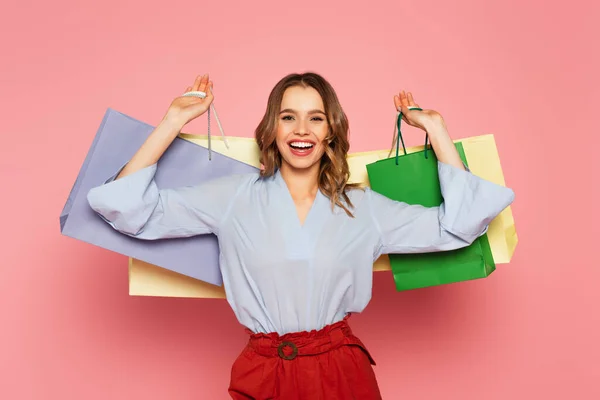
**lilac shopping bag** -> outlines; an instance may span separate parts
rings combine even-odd
[[[195,278],[216,285],[223,284],[218,264],[219,252],[216,236],[211,234],[185,238],[153,240],[149,241],[133,238],[116,231],[91,209],[86,197],[90,189],[103,183],[117,172],[135,153],[151,133],[154,127],[110,108],[106,112],[70,193],[60,216],[61,233],[67,236]],[[170,188],[197,184],[212,179],[231,174],[239,174],[257,171],[257,168],[215,152],[209,160],[208,149],[177,137],[159,161],[155,177],[158,188]]]

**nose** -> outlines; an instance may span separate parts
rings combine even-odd
[[[298,121],[298,122],[295,133],[299,135],[307,135],[309,134],[309,130],[308,130],[306,121],[302,118],[301,117]]]

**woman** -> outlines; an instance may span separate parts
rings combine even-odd
[[[372,366],[374,362],[365,347],[349,328],[347,318],[352,312],[361,312],[370,301],[372,284],[372,264],[381,254],[442,251],[467,246],[487,230],[487,224],[514,200],[511,190],[476,177],[465,169],[440,115],[432,110],[409,110],[416,105],[411,93],[394,96],[394,103],[406,122],[427,132],[439,161],[438,166],[444,203],[441,207],[427,208],[391,200],[370,190],[348,185],[348,122],[334,90],[326,80],[314,73],[286,75],[274,88],[269,96],[266,113],[255,132],[264,169],[259,173],[229,176],[195,186],[159,190],[153,179],[159,159],[185,124],[204,113],[213,100],[212,84],[207,75],[200,77],[187,90],[207,91],[206,99],[179,96],[172,103],[162,121],[116,178],[90,191],[88,197],[91,207],[119,232],[141,239],[171,238],[213,233],[219,238],[221,268],[227,299],[239,321],[250,335],[248,344],[233,364],[229,393],[234,399],[376,399],[381,398]]]

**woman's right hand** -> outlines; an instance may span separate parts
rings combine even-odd
[[[179,96],[173,100],[166,114],[166,119],[177,121],[177,124],[183,127],[186,124],[205,113],[208,109],[214,98],[212,91],[213,82],[209,80],[209,75],[206,74],[202,76],[197,76],[192,86],[188,87],[185,92],[194,91],[201,91],[206,93],[206,97],[202,98],[191,96]]]

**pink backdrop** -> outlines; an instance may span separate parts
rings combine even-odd
[[[599,259],[594,250],[599,223],[597,102],[597,70],[598,6],[588,2],[503,1],[491,2],[472,1],[384,2],[275,1],[249,2],[162,2],[111,0],[96,3],[59,0],[54,2],[28,1],[4,6],[1,18],[2,133],[0,137],[1,208],[2,212],[0,399],[225,399],[231,365],[246,339],[225,301],[128,297],[127,258],[59,235],[58,217],[107,106],[151,123],[158,123],[172,98],[181,93],[197,73],[210,72],[215,82],[216,105],[228,135],[251,136],[264,110],[268,91],[287,72],[313,70],[323,74],[335,86],[351,122],[353,152],[388,147],[394,115],[392,95],[402,88],[413,91],[420,105],[441,111],[454,138],[495,133],[507,183],[517,194],[513,209],[521,242],[511,264],[502,267],[488,279],[403,293],[395,292],[390,273],[376,273],[373,300],[364,314],[352,317],[352,325],[378,361],[376,371],[385,399],[600,399],[600,366]],[[205,133],[205,118],[188,126],[187,131]],[[421,144],[422,134],[410,130],[407,145]]]

